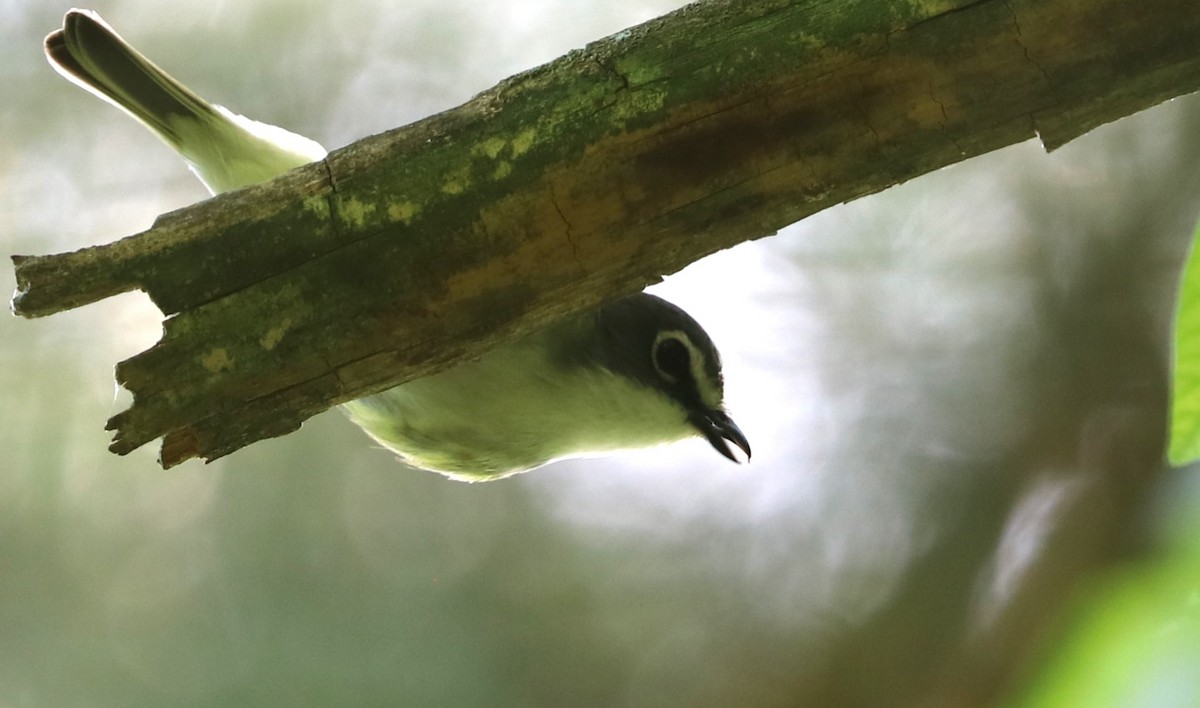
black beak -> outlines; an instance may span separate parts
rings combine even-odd
[[[689,419],[692,424],[709,442],[720,453],[732,461],[739,462],[726,441],[731,442],[746,454],[747,462],[751,456],[750,444],[740,429],[723,410],[694,412]]]

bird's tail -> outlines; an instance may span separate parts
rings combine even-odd
[[[45,50],[50,63],[64,77],[134,117],[182,155],[212,191],[219,192],[263,181],[294,167],[323,158],[326,152],[318,143],[280,128],[248,119],[204,100],[137,51],[91,10],[72,9],[65,15],[63,27],[45,38]]]
[[[213,106],[174,79],[126,42],[94,12],[87,10],[72,10],[65,15],[63,28],[48,35],[45,40],[45,51],[50,62],[61,75],[126,112],[147,126],[177,150],[181,148],[182,138],[172,125],[171,116],[192,120],[216,120],[220,118]]]

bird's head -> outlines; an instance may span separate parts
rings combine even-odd
[[[748,440],[725,410],[721,361],[715,345],[700,325],[683,310],[655,296],[642,293],[604,306],[600,311],[601,327],[610,343],[608,367],[635,380],[638,384],[665,396],[682,409],[687,425],[704,438],[720,453],[731,460],[738,461],[729,443],[742,450],[749,460],[751,450]]]

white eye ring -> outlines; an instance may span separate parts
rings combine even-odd
[[[695,369],[698,353],[696,348],[685,333],[679,330],[666,330],[658,333],[652,346],[651,355],[651,360],[655,369],[662,378],[673,384],[678,383],[678,377],[662,368],[659,364],[658,353],[660,346],[667,340],[674,340],[679,342],[687,349],[689,368]]]
[[[693,382],[702,401],[708,406],[719,407],[723,398],[719,379],[714,382],[706,369],[709,357],[695,345],[687,334],[681,330],[663,330],[658,333],[651,349],[651,361],[659,376],[672,385],[679,384],[679,377],[664,370],[659,364],[657,355],[659,346],[667,339],[673,339],[683,344],[688,353],[688,364]]]

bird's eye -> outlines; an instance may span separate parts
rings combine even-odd
[[[690,353],[686,345],[676,337],[664,337],[655,343],[653,351],[653,359],[655,367],[659,374],[669,382],[675,383],[690,374]]]

